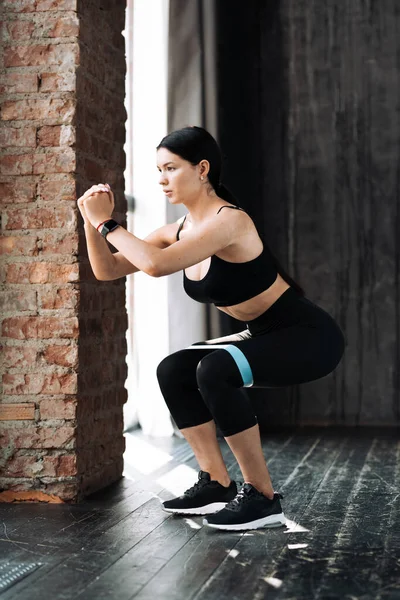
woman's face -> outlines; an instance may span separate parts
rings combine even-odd
[[[195,198],[201,191],[200,169],[199,165],[194,166],[186,160],[164,148],[160,148],[157,152],[157,166],[159,173],[159,182],[162,187],[163,191],[167,196],[171,204],[180,204]]]

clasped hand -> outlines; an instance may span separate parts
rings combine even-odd
[[[102,222],[111,218],[114,208],[114,195],[109,185],[107,184],[99,184],[93,186],[88,190],[77,200],[77,204],[85,223],[89,223],[96,228]]]

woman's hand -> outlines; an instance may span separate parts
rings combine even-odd
[[[89,223],[96,228],[101,222],[110,218],[114,209],[114,195],[109,185],[107,184],[99,184],[93,186],[82,195],[77,201],[78,207],[85,223]]]

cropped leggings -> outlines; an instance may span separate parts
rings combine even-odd
[[[172,416],[180,430],[214,420],[225,438],[243,431],[258,423],[245,387],[281,387],[309,382],[325,376],[335,369],[343,355],[345,343],[342,331],[329,314],[306,298],[300,295],[290,287],[266,312],[247,324],[247,328],[242,332],[220,338],[196,343],[189,347],[167,356],[158,366],[157,375],[161,391]]]

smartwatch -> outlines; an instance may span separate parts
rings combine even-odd
[[[103,223],[101,228],[100,231],[101,235],[106,239],[107,234],[116,229],[119,225],[120,224],[115,221],[116,220],[110,219]]]

